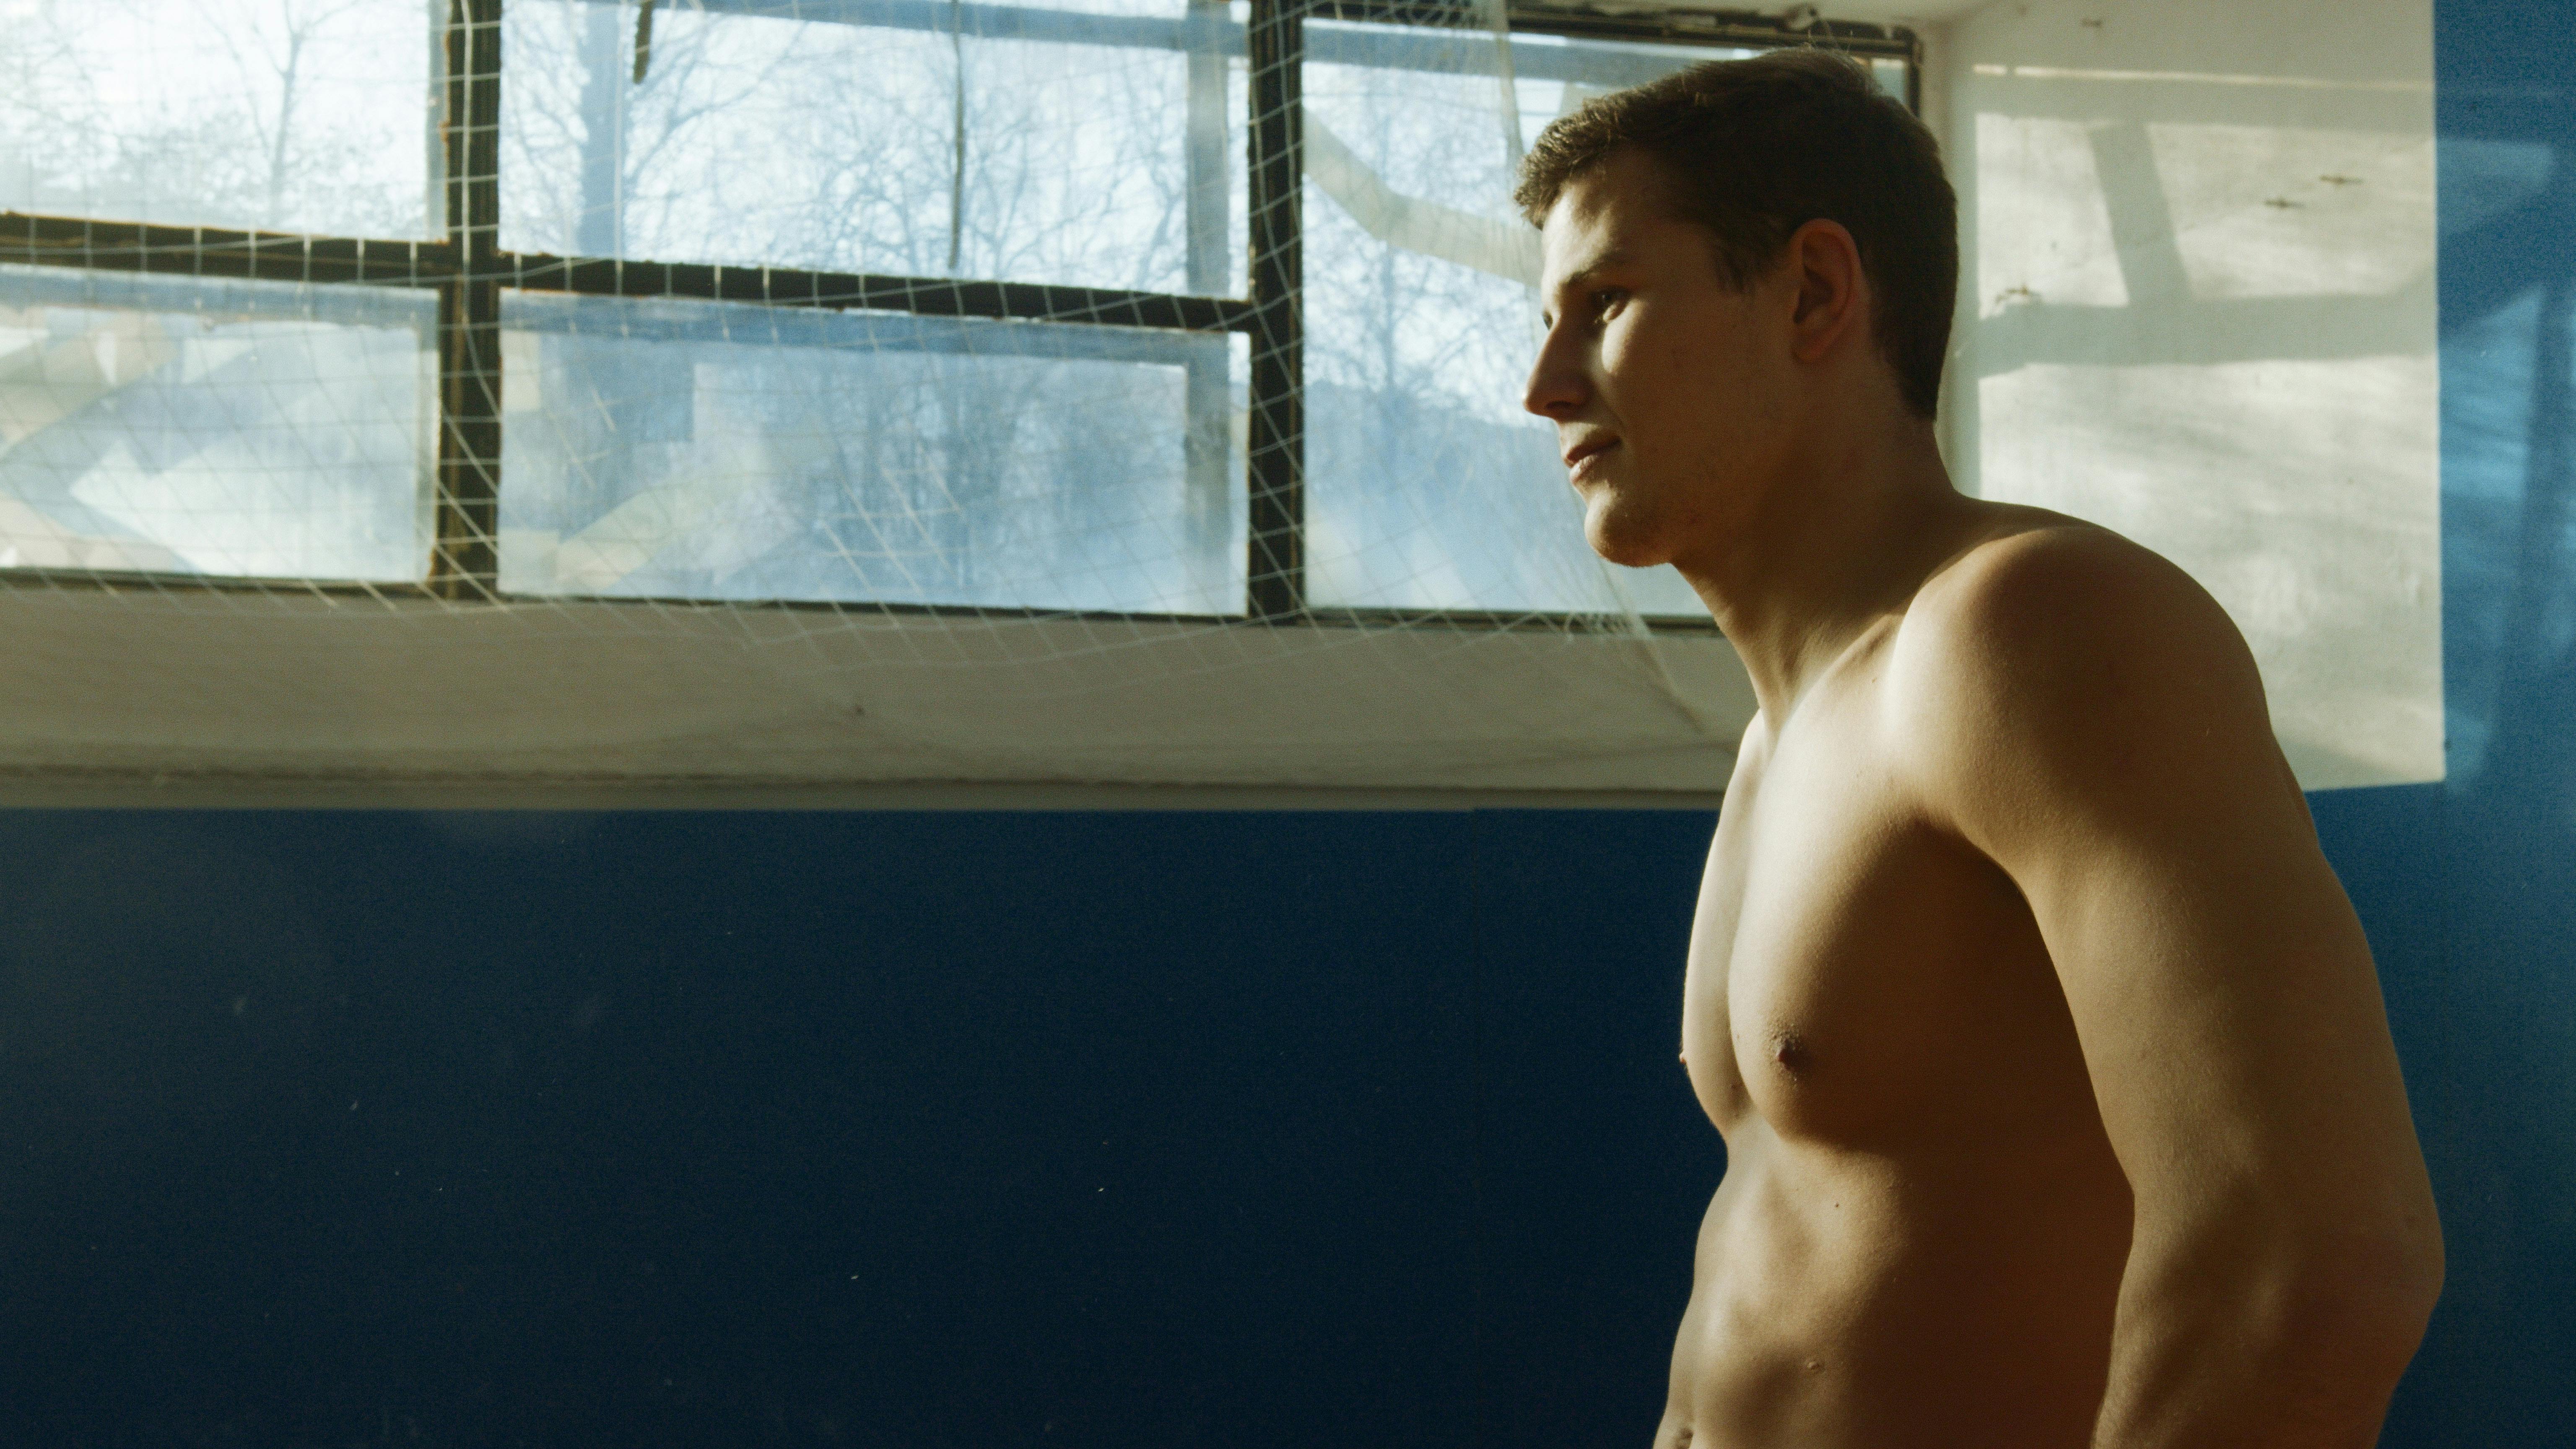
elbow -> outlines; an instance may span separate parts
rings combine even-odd
[[[2409,1356],[2422,1336],[2442,1292],[2446,1271],[2446,1253],[2437,1225],[2429,1225],[2425,1231],[2405,1241],[2381,1271],[2392,1305],[2390,1311],[2406,1332]]]
[[[2423,1228],[2355,1235],[2308,1259],[2285,1285],[2282,1340],[2300,1350],[2329,1353],[2368,1378],[2381,1379],[2391,1388],[2420,1345],[2444,1284],[2445,1254],[2439,1231],[2428,1215]]]
[[[2186,1311],[2251,1360],[2298,1379],[2320,1376],[2368,1396],[2374,1386],[2391,1389],[2419,1346],[2443,1286],[2444,1248],[2427,1196],[2423,1211],[2359,1219],[2311,1203],[2304,1212],[2248,1214],[2168,1238],[2166,1251],[2132,1256],[2132,1272],[2148,1267],[2137,1286],[2149,1301],[2195,1305]]]
[[[2406,1286],[2411,1295],[2412,1310],[2420,1323],[2429,1320],[2443,1289],[2447,1267],[2445,1247],[2437,1223],[2433,1223],[2411,1244]]]
[[[2410,1209],[2369,1230],[2355,1233],[2338,1269],[2350,1293],[2380,1305],[2377,1311],[2405,1329],[2410,1355],[2441,1295],[2446,1271],[2446,1252],[2429,1182],[2423,1182]]]
[[[2428,1176],[2418,1170],[2332,1195],[2302,1194],[2278,1205],[2289,1210],[2267,1213],[2275,1285],[2284,1307],[2306,1328],[2361,1346],[2375,1346],[2395,1356],[2394,1375],[2418,1347],[2443,1288],[2446,1269],[2445,1246]]]

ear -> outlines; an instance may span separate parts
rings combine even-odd
[[[1823,360],[1843,337],[1860,326],[1867,283],[1853,238],[1841,223],[1820,219],[1802,224],[1788,242],[1786,260],[1798,284],[1793,319],[1793,354],[1799,361],[1812,363]]]

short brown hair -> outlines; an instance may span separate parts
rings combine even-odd
[[[1877,300],[1873,332],[1909,407],[1926,418],[1935,413],[1955,301],[1958,266],[1955,198],[1930,131],[1904,106],[1880,91],[1863,65],[1838,52],[1796,47],[1746,59],[1703,63],[1647,84],[1594,99],[1548,126],[1523,162],[1514,198],[1532,224],[1540,226],[1566,186],[1627,146],[1651,156],[1666,175],[1677,215],[1711,232],[1718,271],[1730,287],[1744,289],[1776,265],[1790,236],[1809,220],[1831,219],[1849,230]]]

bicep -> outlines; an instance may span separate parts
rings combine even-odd
[[[2345,1205],[2403,1175],[2416,1149],[2370,953],[2352,910],[2314,843],[2266,821],[2211,811],[2233,831],[2195,841],[2098,819],[2062,836],[2050,861],[2013,864],[2063,987],[2108,1135],[2144,1208],[2161,1200],[2241,1182],[2300,1210]]]
[[[1934,709],[1928,786],[1957,830],[2010,874],[2028,902],[2066,995],[2108,1134],[2136,1193],[2144,1233],[2162,1207],[2250,1197],[2271,1211],[2330,1214],[2413,1192],[2422,1172],[2368,947],[2272,736],[2254,663],[2218,607],[2160,560],[2138,565],[2117,556],[2065,577],[2009,580],[1967,612]]]

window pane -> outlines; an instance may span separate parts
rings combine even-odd
[[[1238,612],[1243,598],[1244,515],[1238,430],[1242,344],[1222,336],[695,303],[564,298],[505,294],[502,586],[512,592],[749,600],[832,600],[1167,613]]]
[[[1881,91],[1902,103],[1907,103],[1907,64],[1901,59],[1878,57],[1869,61],[1872,76]]]
[[[437,114],[431,108],[431,4],[416,0],[41,0],[0,5],[0,208],[43,214],[391,238],[422,238],[442,225],[430,186]]]
[[[435,406],[434,297],[422,292],[170,279],[0,265],[0,567],[416,582],[426,570]]]
[[[1309,596],[1321,606],[1603,612],[1621,608],[1619,590],[1643,613],[1704,614],[1703,606],[1671,570],[1612,570],[1590,553],[1549,425],[1520,410],[1522,383],[1537,343],[1536,235],[1511,207],[1504,101],[1492,37],[1479,33],[1309,22],[1313,54],[1333,58],[1307,65],[1306,314]],[[1513,42],[1515,123],[1524,141],[1584,100],[1701,61],[1751,52],[1517,36]]]
[[[528,251],[1231,294],[1241,291],[1244,89],[1239,38],[1223,57],[1224,6],[1138,0],[1122,13],[927,4],[868,8],[872,16],[919,16],[919,29],[800,17],[846,7],[775,3],[758,16],[668,5],[656,12],[645,80],[634,82],[634,9],[579,0],[517,0],[507,9],[503,246]]]

